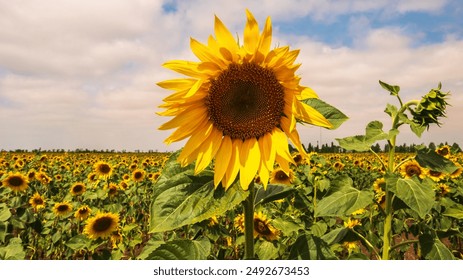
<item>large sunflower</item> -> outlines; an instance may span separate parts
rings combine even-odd
[[[272,29],[271,20],[267,18],[263,31],[259,35],[259,27],[253,15],[246,9],[247,20],[244,30],[243,45],[239,45],[232,34],[217,16],[215,19],[215,38],[210,35],[207,46],[191,38],[191,49],[201,62],[176,60],[165,63],[165,67],[190,77],[186,78],[169,80],[158,83],[160,87],[177,92],[164,99],[165,104],[160,107],[167,109],[159,115],[176,117],[161,126],[162,130],[178,128],[164,141],[168,144],[190,137],[177,159],[184,166],[196,160],[195,172],[200,173],[215,158],[214,184],[216,188],[220,182],[226,189],[232,184],[239,173],[241,188],[247,189],[257,172],[266,186],[275,161],[289,174],[289,163],[295,163],[288,148],[288,137],[298,151],[305,154],[296,127],[297,121],[330,128],[332,124],[317,111],[300,100],[318,97],[310,88],[299,85],[300,77],[295,74],[300,65],[294,63],[300,50],[290,50],[288,46],[279,47],[271,50]]]
[[[119,215],[112,213],[99,213],[95,215],[97,216],[91,218],[87,220],[87,223],[84,229],[84,233],[93,239],[109,237],[119,226]]]

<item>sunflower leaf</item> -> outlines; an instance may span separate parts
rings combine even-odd
[[[398,95],[400,90],[400,86],[396,85],[390,85],[380,80],[379,81],[381,87],[390,92],[391,95],[396,96]]]
[[[258,188],[256,192],[254,203],[255,205],[262,204],[269,202],[287,197],[290,193],[294,192],[295,190],[294,188],[282,185],[277,185],[269,184],[266,190],[262,187]]]
[[[349,215],[353,212],[362,208],[372,203],[373,199],[373,193],[370,191],[362,191],[357,189],[352,186],[353,184],[352,179],[347,176],[343,175],[332,181],[332,185],[329,190],[326,196],[317,202],[315,209],[315,217],[326,216],[345,216]]]
[[[390,138],[398,133],[398,131],[392,129],[387,133],[383,131],[383,124],[379,121],[372,121],[367,125],[366,130],[366,135],[361,135],[353,136],[342,138],[336,138],[336,139],[341,147],[347,150],[352,150],[361,152],[370,150],[370,148],[376,141],[389,139]]]
[[[436,153],[435,151],[424,146],[418,146],[417,149],[417,154],[415,158],[418,163],[423,167],[428,168],[431,170],[450,174],[456,171],[458,168],[452,161]]]
[[[213,172],[207,169],[194,177],[194,164],[187,167],[181,167],[177,160],[178,152],[171,157],[156,184],[153,185],[153,191],[152,200],[150,208],[150,233],[173,230],[182,226],[197,223],[214,216],[220,216],[240,203],[247,197],[248,193],[236,184],[231,186],[226,192],[220,185],[215,189],[213,183]]]
[[[346,115],[336,108],[321,100],[317,98],[311,98],[300,101],[310,106],[322,114],[333,126],[331,129],[336,129],[341,126],[341,124],[345,122],[348,118]]]
[[[434,203],[435,197],[435,193],[432,186],[424,181],[420,182],[415,178],[409,179],[405,179],[399,178],[396,183],[395,187],[389,189],[412,210],[415,211],[422,219],[431,210]]]
[[[319,237],[314,236],[309,234],[304,234],[299,236],[292,246],[290,251],[289,260],[297,260],[333,260],[337,259],[336,255],[333,252],[328,244],[324,240]]]
[[[422,254],[426,260],[453,260],[455,259],[451,251],[437,238],[433,238],[431,234],[424,234],[419,237],[419,243],[422,250]]]
[[[206,238],[204,237],[197,240],[191,240],[187,239],[183,240],[177,240],[169,241],[163,244],[158,247],[145,258],[151,260],[205,260],[209,256],[211,249],[211,242]]]

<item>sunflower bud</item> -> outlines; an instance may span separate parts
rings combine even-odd
[[[429,124],[436,123],[439,127],[441,123],[439,122],[438,118],[442,117],[446,117],[445,114],[446,105],[449,105],[446,101],[447,97],[450,94],[441,92],[441,84],[440,82],[437,89],[432,89],[427,95],[423,96],[420,102],[411,112],[413,116],[413,121],[419,125],[423,127],[429,128]]]

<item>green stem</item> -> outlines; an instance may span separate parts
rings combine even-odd
[[[255,259],[254,254],[254,183],[251,183],[248,189],[249,195],[243,203],[244,209],[244,219],[245,241],[245,259]]]
[[[392,251],[402,246],[410,244],[418,243],[420,241],[418,240],[408,240],[404,241],[391,247],[390,250]]]
[[[381,257],[373,245],[362,235],[358,232],[352,228],[351,230],[360,238],[364,241],[367,246],[373,251],[378,258],[379,259],[381,259]]]

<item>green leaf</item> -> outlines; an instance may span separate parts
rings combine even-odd
[[[398,109],[395,105],[389,104],[387,104],[386,107],[385,111],[383,111],[393,118],[397,115],[398,111]]]
[[[277,243],[273,243],[268,241],[259,239],[255,244],[255,251],[257,255],[260,260],[267,260],[276,259],[279,255],[279,248],[277,247]]]
[[[326,196],[317,202],[315,209],[315,217],[326,216],[347,216],[355,211],[365,207],[373,202],[373,193],[370,191],[361,191],[352,187],[353,184],[352,179],[345,175],[343,175],[332,181],[332,186]]]
[[[327,243],[320,238],[312,235],[304,234],[299,236],[292,246],[290,251],[289,260],[333,260],[337,259],[335,254],[331,250]]]
[[[317,98],[311,98],[307,99],[301,101],[310,106],[322,114],[333,126],[331,129],[336,129],[341,126],[341,124],[348,120],[348,117],[336,108]]]
[[[243,190],[239,185],[235,183],[226,192],[220,185],[215,189],[213,183],[213,173],[210,171],[204,171],[197,176],[193,176],[193,167],[191,164],[189,168],[182,168],[176,161],[177,152],[175,156],[170,158],[166,164],[166,168],[163,172],[157,183],[153,186],[152,202],[150,208],[150,233],[161,232],[175,229],[185,225],[197,223],[216,215],[220,216],[240,203],[247,197],[248,192]]]
[[[391,191],[395,193],[397,197],[403,201],[408,207],[414,211],[422,218],[430,211],[434,203],[435,197],[435,193],[433,188],[428,184],[424,182],[420,182],[415,178],[410,179],[398,179],[397,183],[395,188],[391,188]]]
[[[458,219],[463,219],[463,206],[460,205],[462,204],[457,204],[457,206],[449,208],[448,208],[442,213],[445,217],[446,216]]]
[[[382,87],[389,92],[390,92],[391,95],[396,96],[397,96],[400,90],[400,86],[396,85],[390,85],[386,83],[379,80],[379,82],[381,86]]]
[[[333,230],[331,230],[327,233],[321,237],[327,244],[331,246],[332,245],[340,242],[346,235],[349,231],[347,228],[343,227],[339,228],[337,228]]]
[[[424,234],[419,237],[419,242],[421,247],[422,255],[428,260],[454,260],[455,258],[452,253],[438,238],[434,238],[429,234]]]
[[[202,238],[198,240],[175,240],[167,242],[161,245],[149,255],[146,259],[151,260],[206,260],[210,253],[211,247],[210,241],[206,238]]]
[[[141,253],[139,254],[137,258],[140,259],[149,259],[151,254],[158,248],[163,244],[165,244],[164,238],[163,237],[163,233],[157,233],[152,235],[151,239],[147,242],[143,248]]]
[[[388,139],[398,133],[397,131],[391,129],[391,134],[386,133],[382,130],[383,124],[379,121],[372,121],[367,125],[366,130],[366,135],[361,135],[353,136],[342,138],[336,138],[336,139],[341,147],[347,150],[362,151],[368,151],[370,148],[376,141]]]
[[[12,238],[7,246],[2,248],[0,246],[0,259],[7,260],[24,260],[26,255],[25,251],[24,250],[22,242],[20,238]]]
[[[0,222],[4,222],[8,220],[11,216],[11,213],[9,208],[6,203],[1,203],[0,206]]]
[[[263,187],[259,187],[256,192],[254,203],[255,205],[262,204],[269,202],[287,197],[290,193],[294,192],[296,190],[292,187],[290,187],[282,185],[278,185],[268,184],[266,191]]]
[[[282,216],[284,217],[278,217],[272,220],[272,224],[278,229],[282,231],[285,236],[289,236],[290,234],[294,232],[298,232],[299,230],[303,229],[303,227],[302,223],[298,223],[294,221],[293,221],[288,217]]]
[[[450,174],[456,171],[458,168],[452,161],[436,153],[435,151],[424,146],[420,146],[416,148],[417,150],[417,154],[415,158],[418,163],[423,167],[427,168],[431,170]]]
[[[91,242],[91,240],[86,236],[82,234],[81,234],[71,237],[67,242],[66,240],[65,245],[73,250],[79,250],[88,248]]]

